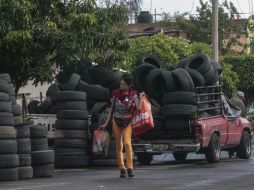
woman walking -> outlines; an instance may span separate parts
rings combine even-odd
[[[106,127],[109,123],[111,118],[113,118],[112,125],[112,129],[114,134],[116,145],[116,149],[118,165],[120,170],[120,178],[126,178],[126,172],[128,175],[128,177],[134,177],[133,169],[132,148],[131,140],[132,134],[131,122],[132,118],[132,111],[135,109],[141,109],[140,102],[135,90],[132,89],[133,83],[133,78],[127,74],[122,77],[120,88],[112,92],[112,97],[113,95],[112,101],[111,110],[106,122],[101,127]],[[125,146],[126,160],[126,167],[123,158],[123,145]]]

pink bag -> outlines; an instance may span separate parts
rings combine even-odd
[[[110,135],[109,134],[105,128],[101,129],[99,129],[94,131],[93,140],[93,142],[92,153],[96,155],[102,155],[106,156],[108,153],[110,139]]]
[[[134,115],[133,113],[133,118],[131,122],[133,133],[136,136],[143,134],[153,128],[154,126],[153,118],[151,109],[151,105],[148,99],[144,96],[141,99],[141,103],[142,105],[141,110],[135,110]]]

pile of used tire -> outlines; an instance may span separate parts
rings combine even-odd
[[[163,134],[170,134],[179,131],[179,135],[183,135],[183,130],[190,131],[189,127],[197,116],[197,102],[196,87],[217,85],[219,77],[217,67],[214,62],[210,60],[208,56],[204,54],[197,54],[188,59],[182,60],[175,68],[171,67],[170,69],[162,68],[160,62],[152,56],[148,59],[148,58],[136,67],[134,71],[134,77],[135,85],[138,91],[144,91],[152,101],[152,111],[153,107],[158,108],[158,106],[153,106],[153,102],[157,103],[161,108],[161,112],[158,118],[165,118],[164,123]],[[163,123],[163,121],[159,121],[155,116],[155,128],[150,131],[150,133],[160,135],[158,132],[163,130],[157,128]],[[212,105],[198,105],[203,108]],[[205,97],[209,99],[211,97]],[[161,123],[158,126],[157,123]],[[157,133],[153,132],[157,131]]]
[[[6,76],[6,74],[0,74],[0,181],[13,181],[18,179],[18,168],[19,162],[17,152],[17,148],[16,131],[14,127],[14,117],[13,117],[11,105],[9,95],[8,96],[9,90],[9,83],[4,80]]]
[[[33,177],[49,177],[53,175],[54,171],[54,151],[50,150],[48,150],[48,144],[47,135],[48,131],[47,126],[43,125],[30,125],[29,130],[30,128],[31,148],[31,156],[33,172]]]
[[[88,146],[88,124],[89,114],[87,110],[86,96],[86,92],[70,91],[59,91],[54,94],[53,98],[53,102],[55,102],[58,109],[56,116],[57,118],[55,126],[56,130],[55,131],[54,147],[55,153],[55,167],[60,168],[69,168],[84,167],[90,165],[90,157],[88,154],[89,151]]]

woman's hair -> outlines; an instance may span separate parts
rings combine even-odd
[[[133,87],[133,79],[132,75],[128,74],[124,74],[122,77],[122,79],[128,86]]]

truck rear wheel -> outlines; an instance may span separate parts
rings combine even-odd
[[[152,154],[144,153],[137,153],[137,158],[140,164],[143,165],[149,165],[153,159],[153,155]]]
[[[219,162],[220,158],[221,150],[220,145],[219,138],[218,134],[214,133],[211,138],[208,146],[205,152],[206,160],[210,163],[214,163]]]
[[[178,153],[180,152],[176,153],[173,153],[173,157],[174,157],[176,161],[185,161],[187,156],[187,153],[186,152]]]
[[[251,155],[251,136],[247,131],[243,131],[240,143],[238,149],[237,153],[239,157],[239,158],[244,159],[249,159]]]

